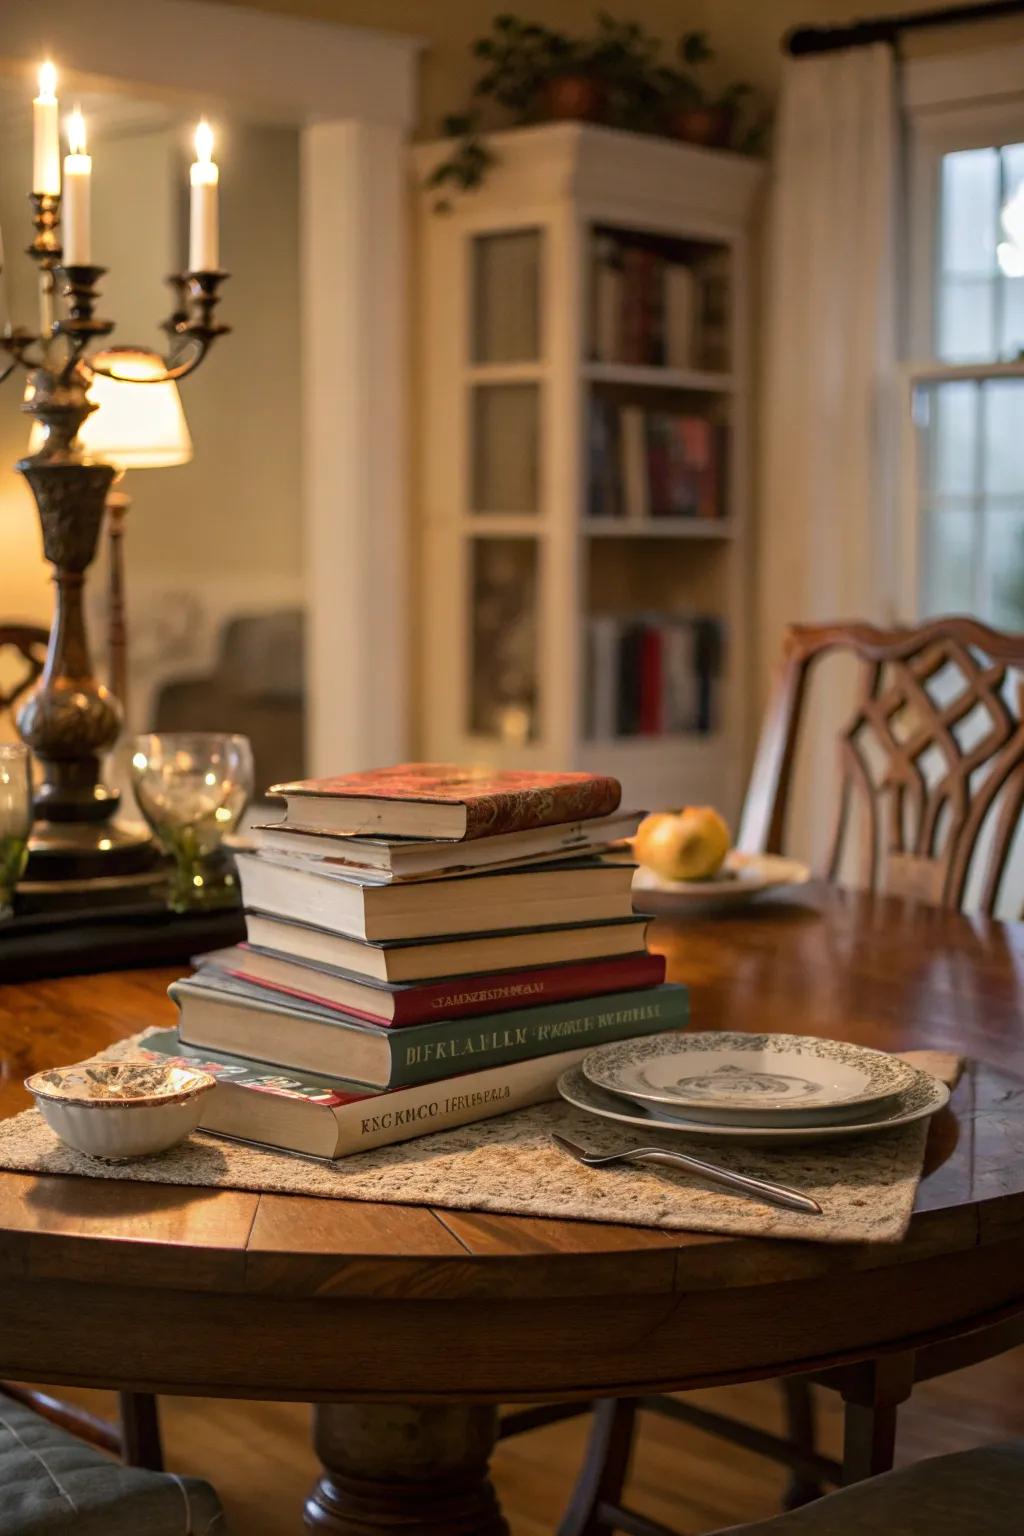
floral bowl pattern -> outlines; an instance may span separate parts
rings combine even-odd
[[[33,1095],[41,1115],[61,1140],[84,1155],[104,1161],[121,1162],[162,1152],[184,1140],[195,1129],[202,1112],[201,1096],[217,1085],[213,1077],[205,1073],[174,1066],[128,1061],[88,1061],[70,1066],[44,1070],[28,1078],[25,1085]]]

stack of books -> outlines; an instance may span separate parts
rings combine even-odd
[[[180,1010],[178,1029],[147,1040],[151,1052],[200,1064],[219,1080],[200,1125],[210,1131],[295,1152],[334,1158],[481,1119],[555,1097],[558,1076],[597,1044],[686,1025],[686,989],[664,984],[664,960],[646,951],[644,921],[633,916],[630,891],[633,865],[611,851],[635,830],[641,815],[621,811],[618,782],[589,774],[479,773],[434,764],[273,786],[288,802],[283,821],[258,829],[259,848],[238,854],[248,942],[201,957],[196,974],[169,989]]]

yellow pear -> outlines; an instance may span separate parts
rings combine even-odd
[[[677,812],[654,813],[645,818],[634,837],[634,849],[638,862],[663,878],[680,881],[697,881],[711,879],[718,873],[729,850],[731,839],[728,824],[713,807],[685,807]]]

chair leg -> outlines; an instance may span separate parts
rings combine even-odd
[[[596,1536],[611,1529],[602,1515],[602,1506],[620,1503],[628,1472],[635,1431],[636,1405],[632,1400],[600,1399],[595,1405],[584,1464],[556,1536]]]
[[[153,1471],[164,1471],[164,1464],[159,1423],[157,1399],[151,1394],[124,1392],[119,1394],[121,1430],[122,1458],[126,1465]]]
[[[914,1357],[912,1353],[892,1356],[869,1362],[844,1374],[839,1387],[844,1404],[843,1487],[893,1469],[898,1408],[910,1396],[914,1383]]]
[[[815,1405],[811,1386],[806,1378],[795,1376],[781,1378],[780,1382],[783,1398],[787,1438],[795,1444],[802,1453],[809,1457],[816,1453],[816,1436]],[[820,1481],[805,1471],[793,1470],[783,1496],[783,1509],[792,1510],[823,1496],[825,1490]]]

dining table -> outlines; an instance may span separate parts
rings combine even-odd
[[[897,1243],[825,1244],[347,1200],[0,1171],[0,1378],[163,1394],[310,1401],[320,1474],[294,1527],[349,1536],[400,1530],[407,1536],[496,1536],[506,1528],[487,1469],[501,1405],[579,1403],[798,1374],[833,1382],[846,1400],[848,1443],[855,1448],[883,1394],[905,1399],[915,1381],[1024,1339],[1024,926],[813,883],[730,912],[654,923],[650,946],[667,957],[669,977],[690,987],[692,1027],[826,1036],[896,1052],[928,1047],[962,1054],[966,1063],[949,1105],[931,1122],[924,1170],[907,1234]],[[29,1073],[84,1058],[147,1026],[173,1023],[166,967],[0,985],[0,1116],[26,1108]]]

